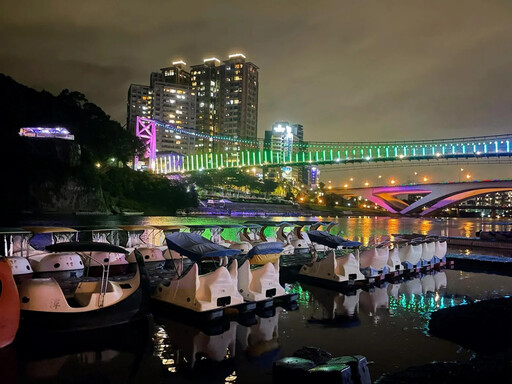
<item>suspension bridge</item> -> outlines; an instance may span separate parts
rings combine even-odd
[[[464,161],[478,162],[512,162],[511,148],[512,134],[491,135],[472,137],[408,141],[364,142],[320,142],[314,141],[294,143],[290,151],[275,151],[264,147],[262,139],[251,139],[203,134],[192,130],[180,129],[171,124],[145,118],[137,117],[136,134],[146,145],[147,150],[145,156],[152,171],[159,174],[176,174],[230,168],[271,167],[325,165],[368,167],[387,166],[397,163],[435,161],[445,164]],[[183,135],[226,143],[243,149],[236,151],[227,151],[216,153],[201,153],[189,155],[158,153],[156,149],[156,133],[158,127]]]

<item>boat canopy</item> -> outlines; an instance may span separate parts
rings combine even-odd
[[[77,230],[77,231],[82,232],[106,232],[119,231],[122,229],[120,228],[112,227],[108,227],[88,226],[78,226],[73,228]]]
[[[142,232],[148,230],[153,230],[154,228],[153,226],[145,225],[119,225],[121,226],[117,226],[121,229],[128,232]]]
[[[246,226],[247,225],[235,224],[222,224],[217,226],[224,229],[234,228],[237,229],[241,228],[245,228]]]
[[[336,248],[339,246],[350,248],[358,247],[362,245],[362,243],[348,240],[342,238],[338,236],[333,235],[325,231],[312,230],[307,232],[308,236],[311,241],[319,244],[324,245],[330,248]]]
[[[36,226],[30,226],[26,227],[23,227],[23,229],[31,232],[35,234],[50,233],[66,233],[79,232],[75,229],[66,227],[56,227]]]
[[[60,243],[56,243],[45,247],[49,252],[97,252],[118,253],[127,254],[130,252],[122,247],[114,245],[108,243],[92,242],[64,242]]]
[[[247,253],[247,257],[250,259],[256,255],[279,254],[283,252],[284,247],[282,243],[280,242],[264,242],[253,246],[249,252]]]
[[[0,235],[27,235],[33,233],[29,231],[21,228],[0,228]]]
[[[183,225],[153,225],[153,227],[159,230],[165,231],[169,231],[178,230],[185,228],[185,226]]]
[[[197,262],[204,258],[234,256],[240,254],[241,250],[233,249],[229,249],[210,241],[198,234],[185,232],[177,232],[166,235],[166,242],[169,248],[170,249],[175,251],[182,255],[186,256],[192,260]]]

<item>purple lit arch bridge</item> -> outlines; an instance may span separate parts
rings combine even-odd
[[[413,215],[428,216],[436,213],[451,206],[472,198],[490,193],[512,191],[512,180],[497,180],[493,181],[465,182],[451,183],[420,184],[416,185],[371,187],[347,189],[333,188],[332,192],[346,197],[359,197],[364,198],[384,208],[390,212],[405,215]],[[422,195],[420,199],[411,204],[399,199],[399,196],[406,196],[409,195]]]
[[[484,136],[446,139],[382,142],[305,142],[295,143],[285,151],[280,151],[264,148],[263,139],[241,138],[234,136],[208,135],[197,131],[150,119],[137,117],[136,134],[146,145],[146,155],[148,168],[157,174],[178,174],[227,168],[301,166],[308,165],[325,166],[329,165],[348,168],[372,168],[409,165],[416,163],[434,162],[438,164],[485,163],[512,163],[512,134],[490,135]],[[177,153],[161,153],[157,151],[157,135],[164,132],[172,140],[173,135],[180,137],[185,135],[195,139],[206,139],[224,144],[217,147],[228,147],[229,150],[210,153],[181,154]]]

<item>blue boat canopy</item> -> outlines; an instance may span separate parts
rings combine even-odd
[[[279,254],[283,252],[284,247],[282,243],[278,242],[263,242],[253,246],[247,254],[247,257],[250,259],[256,255]]]
[[[197,262],[204,258],[232,256],[238,255],[241,251],[234,249],[229,249],[210,241],[198,234],[185,232],[177,232],[166,235],[166,241],[167,245],[170,249],[175,251],[182,255],[186,256],[192,260]]]
[[[339,246],[350,248],[358,247],[362,245],[362,243],[348,240],[342,238],[338,236],[333,235],[325,231],[312,230],[307,232],[308,236],[311,241],[319,244],[324,245],[330,248],[336,248]]]

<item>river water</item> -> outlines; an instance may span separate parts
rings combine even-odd
[[[428,336],[427,329],[429,314],[438,309],[489,298],[512,295],[512,277],[455,270],[447,270],[418,278],[367,290],[360,289],[343,293],[298,283],[293,280],[287,281],[287,288],[299,293],[299,308],[293,312],[280,309],[257,318],[251,323],[228,322],[220,329],[197,328],[171,316],[156,313],[148,335],[136,348],[120,348],[115,345],[96,348],[78,344],[68,351],[64,350],[55,355],[46,354],[44,346],[31,346],[43,351],[37,354],[30,353],[26,346],[16,345],[0,352],[0,383],[225,383],[271,383],[272,362],[281,357],[289,356],[301,346],[314,346],[327,350],[335,356],[358,354],[373,362],[369,369],[374,380],[386,372],[392,372],[434,361],[470,360],[474,353],[451,342]],[[319,217],[320,220],[338,220],[346,237],[365,242],[372,236],[396,233],[432,233],[451,236],[474,236],[475,231],[509,228],[495,221],[471,219],[451,219],[444,221],[374,217],[353,217],[333,218]],[[209,224],[247,221],[239,218],[127,217],[65,217],[28,220],[24,224],[44,224],[76,226],[85,225],[113,226],[123,224]],[[140,328],[127,332],[126,339],[140,337]],[[490,253],[480,250],[450,250],[465,253]],[[273,218],[278,222],[287,218]]]

